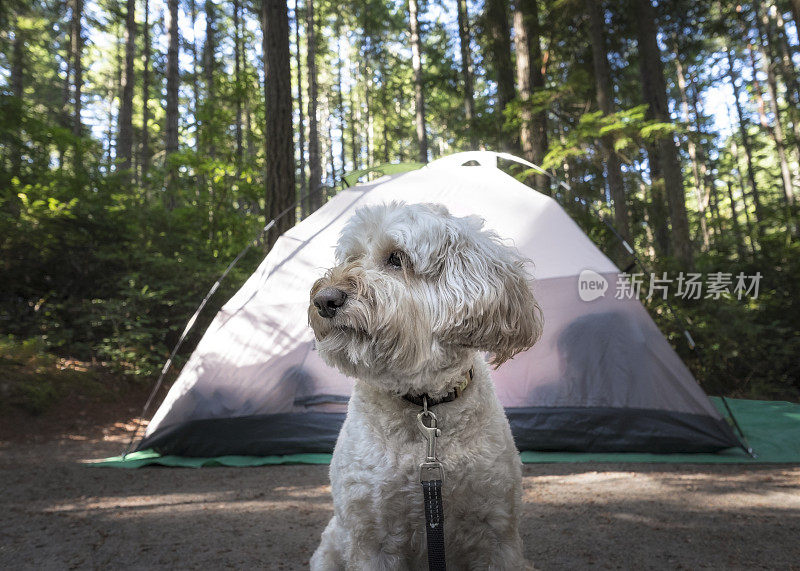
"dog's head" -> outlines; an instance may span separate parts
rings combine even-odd
[[[346,373],[399,393],[432,388],[425,384],[439,372],[463,365],[475,351],[487,351],[493,354],[492,364],[498,365],[533,345],[541,334],[541,313],[531,292],[523,260],[516,250],[503,244],[495,233],[482,229],[483,221],[476,217],[456,218],[442,205],[394,203],[358,209],[343,230],[336,250],[337,264],[312,286],[308,315],[324,360]]]

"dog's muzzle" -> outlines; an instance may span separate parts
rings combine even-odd
[[[343,306],[347,299],[347,294],[340,289],[333,287],[325,287],[316,294],[313,299],[313,303],[321,317],[329,319],[334,317],[338,309]]]

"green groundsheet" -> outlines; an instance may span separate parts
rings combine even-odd
[[[726,399],[756,456],[752,457],[738,447],[711,454],[596,453],[536,452],[526,451],[520,453],[523,463],[592,462],[679,463],[741,463],[748,464],[771,463],[800,463],[800,404],[785,402]],[[152,451],[142,451],[129,454],[126,458],[118,457],[88,461],[89,466],[132,468],[151,465],[182,467],[231,466],[258,466],[280,464],[329,464],[331,454],[303,454],[261,457],[247,456],[225,456],[213,458],[162,456]],[[715,397],[711,400],[725,414],[721,399]]]

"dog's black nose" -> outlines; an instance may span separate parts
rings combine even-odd
[[[347,294],[340,289],[333,287],[326,287],[319,291],[313,298],[313,304],[317,309],[320,316],[324,318],[333,318],[339,308],[343,306],[347,298]]]

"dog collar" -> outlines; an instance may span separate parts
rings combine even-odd
[[[451,402],[458,398],[473,379],[474,371],[472,366],[465,375],[463,380],[449,392],[441,398],[435,399],[427,394],[422,394],[418,395],[409,393],[402,396],[402,398],[415,405],[422,407],[424,404],[424,399],[426,399],[428,408],[442,403]]]

